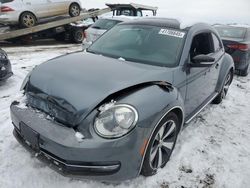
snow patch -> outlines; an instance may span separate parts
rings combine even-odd
[[[77,133],[76,131],[75,136],[78,142],[82,142],[83,141],[85,137],[82,133],[78,132]]]
[[[26,95],[22,92],[20,92],[22,91],[18,92],[16,96],[16,100],[18,103],[17,107],[21,108],[22,109],[26,109],[27,107],[27,99]]]

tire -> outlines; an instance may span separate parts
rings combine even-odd
[[[69,8],[69,15],[72,17],[76,17],[80,15],[81,11],[81,9],[80,5],[76,3],[72,3]]]
[[[239,70],[239,75],[242,76],[247,76],[249,71],[249,65],[243,70]]]
[[[145,176],[151,176],[157,173],[157,169],[162,168],[166,165],[169,160],[176,143],[176,142],[180,127],[180,122],[176,114],[171,112],[165,116],[158,125],[152,136],[147,148],[147,149],[143,163],[141,174]]]
[[[35,15],[30,12],[25,12],[21,14],[19,22],[21,28],[27,28],[35,26],[37,22],[37,20],[35,16]]]
[[[214,104],[220,104],[222,101],[226,96],[228,92],[229,88],[230,84],[231,85],[233,78],[233,73],[231,70],[227,75],[225,80],[223,84],[223,88],[222,89],[215,99],[213,101]]]
[[[84,38],[83,30],[79,28],[77,29],[73,29],[71,39],[72,42],[77,44],[81,44]]]

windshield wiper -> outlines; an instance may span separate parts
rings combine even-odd
[[[92,26],[92,28],[97,29],[102,29],[98,26]]]
[[[101,54],[94,51],[87,49],[86,48],[86,52],[88,52],[94,54],[100,55]]]

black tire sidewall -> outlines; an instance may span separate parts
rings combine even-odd
[[[75,44],[79,44],[82,43],[83,39],[83,31],[81,29],[77,29],[73,31],[72,36],[72,42],[77,43]],[[77,39],[77,34],[80,32],[82,36],[82,40],[81,41]]]
[[[177,129],[175,137],[175,141],[172,149],[168,159],[166,163],[161,167],[163,167],[166,165],[170,158],[175,147],[175,146],[177,139],[180,128],[180,121],[175,113],[171,112],[170,111],[158,124],[156,129],[155,129],[150,141],[149,142],[146,152],[142,167],[141,174],[145,176],[151,176],[157,173],[157,169],[155,169],[151,168],[150,161],[150,153],[152,145],[154,141],[154,139],[156,135],[165,122],[169,120],[173,120],[176,123],[177,127],[176,127]]]

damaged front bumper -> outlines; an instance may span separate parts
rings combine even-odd
[[[104,175],[113,174],[120,170],[120,165],[118,162],[102,163],[92,163],[74,162],[66,161],[57,157],[43,149],[34,148],[31,144],[31,143],[24,139],[24,138],[20,132],[16,127],[13,131],[13,134],[19,143],[25,148],[36,156],[38,159],[47,164],[52,168],[57,171],[61,174],[66,176],[77,175],[81,176],[86,175],[86,176],[95,175]]]
[[[48,164],[55,170],[63,175],[103,181],[114,182],[118,182],[129,179],[134,178],[139,175],[142,160],[142,156],[140,150],[145,135],[142,128],[135,129],[128,135],[119,139],[106,139],[100,138],[90,127],[91,138],[84,139],[80,142],[76,137],[76,131],[72,128],[66,127],[52,120],[46,118],[35,110],[30,108],[22,108],[18,106],[18,103],[14,102],[11,106],[11,116],[14,127],[15,127],[13,133],[17,140],[27,149],[33,153],[36,154],[37,158]]]

